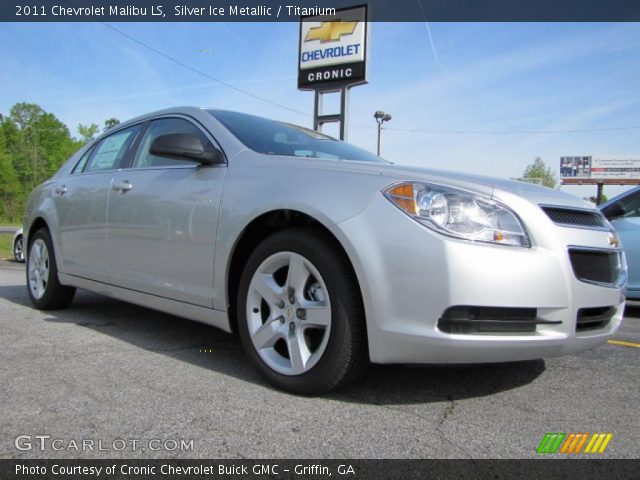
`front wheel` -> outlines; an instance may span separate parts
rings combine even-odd
[[[46,228],[42,228],[29,238],[29,246],[27,254],[27,281],[28,291],[31,301],[36,308],[43,310],[61,309],[67,307],[72,300],[75,293],[75,288],[64,286],[59,283],[57,267],[53,245],[50,234]]]
[[[237,304],[239,333],[245,350],[252,361],[271,383],[278,387],[295,393],[314,394],[328,391],[343,386],[356,377],[368,363],[364,314],[358,284],[343,252],[321,231],[293,228],[278,232],[266,239],[250,256],[241,279]]]

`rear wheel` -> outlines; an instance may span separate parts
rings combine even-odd
[[[324,392],[346,384],[365,368],[368,362],[364,316],[358,285],[343,253],[320,231],[295,228],[279,232],[266,239],[250,256],[241,279],[237,309],[238,313],[238,328],[243,345],[249,357],[270,382],[280,388],[297,393],[312,394]]]
[[[75,288],[64,286],[59,283],[57,267],[52,241],[48,229],[42,228],[29,238],[29,246],[27,256],[27,285],[30,298],[34,306],[39,309],[46,310],[61,309],[67,307],[72,300],[75,293]]]

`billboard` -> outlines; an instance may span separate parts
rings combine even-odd
[[[596,180],[600,179],[611,180],[640,180],[640,158],[623,158],[613,159],[593,158],[589,156],[560,157],[560,175],[562,179],[568,179],[572,178]]]
[[[335,10],[335,15],[326,15],[301,17],[299,43],[298,70],[298,89],[318,89],[340,87],[347,85],[366,83],[367,77],[368,37],[367,5]]]
[[[560,157],[560,174],[561,178],[577,177],[586,178],[590,178],[592,157],[590,156],[569,156],[569,157]]]
[[[591,177],[601,179],[640,179],[640,158],[633,159],[629,158],[625,159],[597,159],[593,159],[591,170]]]

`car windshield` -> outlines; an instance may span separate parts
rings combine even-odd
[[[254,151],[265,154],[304,157],[373,162],[386,162],[384,159],[364,150],[315,131],[299,126],[242,113],[228,111],[210,110],[209,112],[246,146]]]

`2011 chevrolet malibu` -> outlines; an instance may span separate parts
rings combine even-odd
[[[276,386],[296,393],[313,394],[340,387],[354,380],[370,362],[446,364],[513,361],[580,352],[604,343],[620,326],[624,304],[625,260],[612,227],[599,211],[573,196],[534,185],[456,173],[399,167],[365,151],[306,128],[235,112],[184,107],[148,114],[118,126],[79,150],[54,176],[31,192],[24,221],[28,292],[35,308],[52,309],[69,306],[76,288],[86,289],[238,333],[250,361]]]

